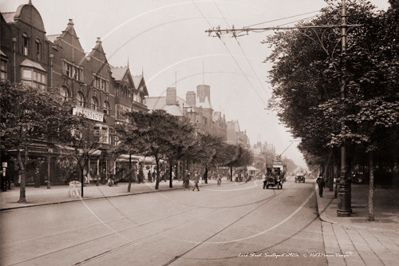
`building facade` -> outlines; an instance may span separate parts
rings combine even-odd
[[[246,131],[242,131],[240,130],[240,126],[238,120],[227,121],[227,141],[225,141],[229,144],[236,145],[240,145],[248,149],[250,148],[250,144],[249,139],[246,134]]]
[[[227,140],[227,124],[224,116],[222,117],[221,112],[214,112],[210,100],[210,86],[206,85],[197,85],[197,93],[194,91],[187,91],[185,100],[177,96],[176,87],[168,87],[166,91],[166,96],[153,97],[149,97],[146,99],[147,105],[150,110],[164,110],[170,114],[177,116],[184,116],[188,118],[197,132],[213,134],[220,136],[223,140]]]
[[[1,45],[0,49],[1,63],[1,80],[8,80],[13,83],[20,83],[44,89],[51,87],[59,88],[64,99],[75,99],[77,104],[73,109],[73,113],[82,113],[89,119],[95,121],[94,134],[99,134],[100,138],[98,151],[93,152],[86,170],[90,177],[117,170],[117,164],[107,156],[107,152],[115,143],[114,125],[119,118],[117,113],[122,110],[148,112],[145,102],[145,97],[148,93],[143,74],[135,76],[131,74],[128,66],[119,68],[112,67],[108,61],[100,38],[97,38],[91,51],[87,53],[82,48],[72,20],[68,21],[66,28],[60,34],[46,35],[44,23],[39,12],[30,2],[17,8],[16,12],[1,13],[0,19],[1,33]],[[40,158],[41,163],[33,167],[31,172],[27,176],[27,184],[32,183],[34,179],[39,177],[41,185],[47,181],[49,176],[57,176],[57,179],[51,180],[52,183],[66,183],[70,177],[62,169],[68,161],[62,148],[55,146],[52,150],[48,149],[47,143],[34,143],[29,149],[29,156]]]

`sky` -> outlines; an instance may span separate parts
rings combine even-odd
[[[214,111],[220,111],[225,115],[227,120],[238,120],[241,130],[246,132],[252,145],[259,141],[273,144],[278,155],[286,150],[283,155],[293,160],[297,165],[306,168],[306,163],[296,146],[300,140],[294,140],[286,128],[280,124],[274,113],[265,109],[272,94],[272,89],[269,83],[268,72],[271,68],[271,63],[262,63],[272,49],[261,43],[272,31],[260,32],[252,32],[236,39],[224,34],[221,39],[208,36],[205,30],[219,26],[223,29],[232,27],[239,28],[260,23],[257,27],[292,26],[301,19],[306,19],[317,14],[327,4],[321,0],[168,0],[32,0],[33,4],[41,14],[47,34],[60,34],[67,26],[69,19],[73,19],[75,29],[85,52],[89,52],[95,44],[97,37],[101,37],[103,47],[110,64],[114,66],[126,66],[128,62],[132,75],[144,74],[150,96],[164,96],[168,86],[176,86],[178,96],[184,99],[187,91],[196,91],[196,86],[202,84],[211,85],[211,103]],[[15,12],[20,4],[27,4],[30,0],[0,0],[0,12]],[[387,0],[370,0],[379,10],[386,10],[389,5]]]

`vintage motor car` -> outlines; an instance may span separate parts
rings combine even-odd
[[[276,185],[277,189],[282,189],[282,182],[283,184],[282,180],[279,175],[272,175],[267,177],[266,186],[267,190],[270,186],[275,187]]]
[[[299,182],[297,183],[301,182],[305,183],[305,176],[301,175],[297,175],[295,178],[295,182]]]

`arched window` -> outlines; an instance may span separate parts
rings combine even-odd
[[[96,111],[98,110],[98,101],[96,97],[92,97],[91,100],[91,108]]]
[[[85,103],[85,101],[84,96],[82,92],[78,92],[77,96],[77,100],[78,104],[80,107],[84,107]]]
[[[108,102],[106,101],[104,101],[104,103],[103,110],[104,114],[109,115],[110,113],[110,106]]]
[[[36,39],[35,44],[36,48],[35,46],[36,59],[39,61],[41,60],[42,54],[42,47],[41,43],[39,39]]]
[[[61,90],[62,101],[67,101],[69,97],[69,92],[67,88],[66,87],[62,87]]]

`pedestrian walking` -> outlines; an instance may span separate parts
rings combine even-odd
[[[183,176],[183,182],[184,190],[187,189],[189,189],[190,173],[188,172],[185,173],[187,174]]]
[[[199,190],[199,189],[198,185],[200,176],[199,177],[198,173],[195,173],[194,181],[194,185],[193,192],[197,187],[198,192]]]
[[[323,197],[323,190],[325,186],[325,182],[323,177],[320,175],[317,179],[316,181],[318,185],[319,192],[319,196],[322,197]]]
[[[219,173],[217,176],[217,186],[221,186],[221,177]]]
[[[264,182],[263,189],[267,188],[266,187],[267,181],[267,176],[265,173],[264,178],[263,184]]]

